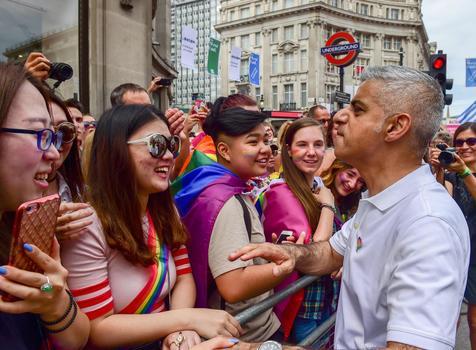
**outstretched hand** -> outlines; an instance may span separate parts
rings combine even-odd
[[[245,261],[260,257],[269,261],[275,265],[273,268],[273,274],[277,277],[287,275],[293,272],[296,263],[296,259],[292,252],[293,252],[292,245],[278,245],[270,243],[263,243],[261,244],[250,244],[234,252],[229,255],[229,260],[234,261],[238,259]]]

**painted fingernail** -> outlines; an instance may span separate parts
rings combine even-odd
[[[27,243],[24,243],[23,247],[26,251],[31,252],[33,251],[33,247]]]
[[[240,340],[235,338],[231,338],[230,337],[229,342],[233,344],[237,344],[239,341]]]
[[[6,275],[7,271],[6,267],[2,266],[0,268],[0,275]]]

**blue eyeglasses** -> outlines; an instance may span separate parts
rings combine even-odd
[[[6,128],[0,128],[1,133],[2,132],[14,133],[19,134],[31,134],[37,136],[37,146],[38,150],[43,151],[47,151],[53,144],[58,151],[61,147],[63,142],[63,134],[61,131],[55,132],[51,129],[33,130],[26,129]]]

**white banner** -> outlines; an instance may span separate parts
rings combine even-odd
[[[231,50],[230,60],[229,65],[229,80],[236,81],[240,81],[240,71],[241,55],[242,51],[241,48],[236,47],[232,47]]]
[[[198,32],[193,27],[183,26],[182,29],[181,55],[181,63],[182,67],[188,68],[197,71],[197,67],[195,65],[195,58],[197,47],[197,40]]]

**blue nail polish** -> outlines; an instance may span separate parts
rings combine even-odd
[[[239,341],[239,339],[234,338],[230,338],[232,339],[229,339],[229,342],[233,344],[237,344]]]
[[[23,247],[26,251],[31,252],[33,251],[33,247],[27,243],[24,243]]]
[[[1,266],[0,269],[0,275],[6,275],[7,271],[7,269],[3,266]]]

